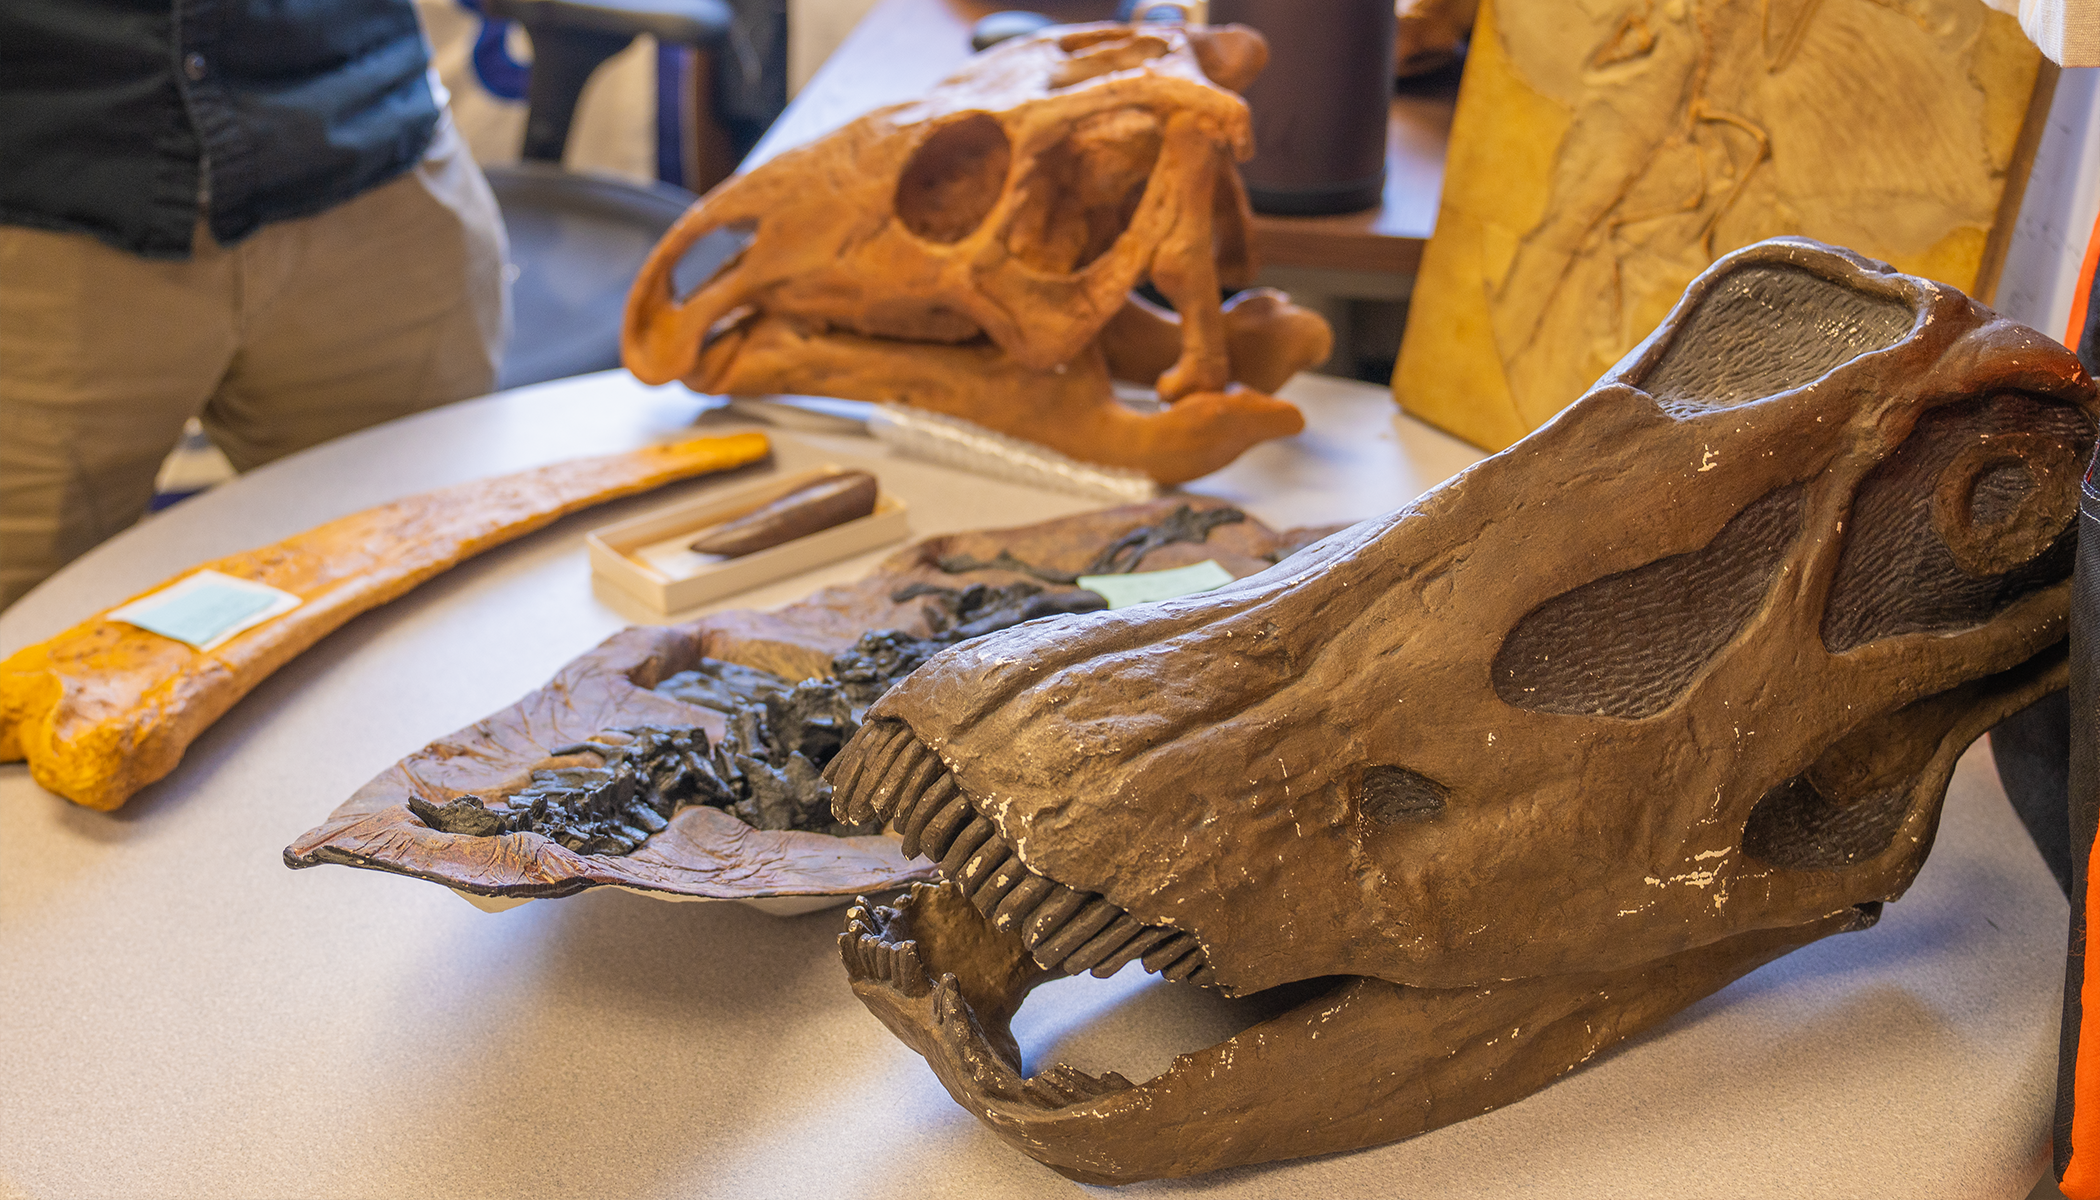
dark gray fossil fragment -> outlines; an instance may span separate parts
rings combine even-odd
[[[732,798],[703,729],[642,726],[606,732],[590,742],[556,748],[556,757],[596,755],[600,766],[572,765],[534,770],[527,787],[505,798],[502,808],[491,808],[481,796],[466,795],[437,806],[416,797],[407,801],[410,809],[429,826],[447,832],[485,836],[518,832],[536,832],[580,854],[629,853],[650,835],[666,827],[670,814],[692,803],[722,804]]]
[[[1106,604],[1098,594],[1076,589],[1052,593],[1025,581],[997,588],[978,583],[958,590],[915,583],[892,596],[896,603],[923,597],[932,636],[922,640],[896,630],[871,631],[833,661],[831,674],[794,683],[762,670],[709,658],[660,682],[655,692],[727,715],[727,731],[713,745],[701,727],[648,725],[602,732],[589,741],[552,748],[551,757],[596,755],[601,765],[567,765],[533,770],[527,787],[498,801],[468,794],[439,805],[414,797],[407,805],[426,825],[444,832],[480,836],[534,831],[580,854],[628,854],[665,826],[678,809],[696,804],[721,808],[757,829],[823,832],[839,836],[875,834],[881,827],[836,821],[831,813],[832,789],[821,771],[859,728],[865,707],[928,659],[951,645],[1045,616],[1099,609]]]
[[[681,701],[725,713],[732,713],[741,705],[763,700],[766,696],[786,691],[791,685],[776,675],[760,669],[714,659],[702,659],[697,668],[676,673],[657,685],[653,690]]]
[[[897,630],[873,630],[832,661],[832,674],[855,705],[864,708],[923,663],[949,646],[1046,616],[1101,610],[1107,606],[1104,597],[1082,588],[1050,593],[1031,583],[1021,582],[995,588],[980,582],[958,590],[914,582],[891,595],[893,603],[924,597],[933,601],[921,609],[934,634],[920,639]]]

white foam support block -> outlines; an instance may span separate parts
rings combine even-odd
[[[876,439],[912,457],[1021,484],[1127,503],[1151,499],[1159,493],[1158,484],[1140,472],[1078,461],[1041,445],[1002,434],[960,418],[899,405],[875,405],[867,426]]]

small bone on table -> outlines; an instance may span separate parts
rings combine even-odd
[[[847,989],[835,946],[840,910],[779,919],[736,904],[673,904],[607,891],[487,915],[430,883],[351,869],[285,870],[279,849],[406,751],[504,706],[618,627],[658,619],[589,582],[584,532],[706,490],[703,480],[573,517],[464,565],[339,631],[260,687],[194,745],[182,767],[113,816],[79,809],[40,791],[17,764],[0,771],[0,1198],[187,1197],[1025,1197],[1094,1195],[1012,1152],[951,1102],[921,1061],[882,1029]],[[1874,1198],[2019,1200],[2042,1169],[2053,1072],[2065,904],[1977,747],[1956,772],[1934,856],[1876,929],[1819,943],[1777,962],[1521,1103],[1396,1146],[1213,1176],[1201,1194],[1228,1197]],[[404,493],[671,435],[711,402],[607,373],[454,405],[348,437],[243,476],[114,538],[0,617],[1,655],[206,558],[250,547]],[[1397,413],[1384,389],[1304,375],[1284,391],[1308,410],[1308,434],[1263,446],[1191,489],[1233,499],[1276,527],[1343,520],[1397,505],[1471,461],[1475,452]],[[1044,988],[1015,1023],[1026,1052],[1138,1077],[1233,1030],[1229,1004],[1134,973]],[[1091,504],[893,458],[856,436],[778,433],[780,467],[867,466],[911,506],[916,533],[1029,522]],[[768,607],[866,571],[879,551],[726,601]],[[1186,1185],[1135,1185],[1125,1195],[1190,1194]]]

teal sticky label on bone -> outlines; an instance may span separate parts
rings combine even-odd
[[[1213,559],[1189,566],[1161,571],[1126,574],[1081,576],[1076,581],[1079,587],[1101,594],[1111,610],[1208,591],[1232,582],[1235,577]]]
[[[107,617],[204,649],[211,649],[234,635],[299,606],[302,598],[266,585],[208,570],[200,571],[164,589],[108,612]]]

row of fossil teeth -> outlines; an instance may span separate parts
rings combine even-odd
[[[838,938],[844,964],[853,979],[876,979],[912,997],[934,996],[932,1017],[936,1025],[971,1022],[958,982],[952,974],[935,984],[921,966],[915,941],[895,937],[890,925],[899,915],[898,910],[884,906],[871,907],[864,896],[849,910],[847,928]],[[1116,1071],[1094,1076],[1062,1063],[1051,1063],[1020,1083],[1018,1097],[1011,1094],[1012,1077],[1001,1079],[992,1055],[971,1055],[965,1064],[983,1083],[992,1085],[1008,1096],[1047,1109],[1060,1108],[1131,1088],[1131,1082]],[[1020,1062],[1009,1059],[1009,1069],[1017,1070]],[[972,1023],[972,1029],[981,1039],[983,1030]]]
[[[862,896],[848,912],[848,929],[840,935],[838,941],[842,956],[850,972],[859,977],[878,979],[911,996],[923,996],[931,990],[931,980],[920,962],[915,940],[890,938],[887,923],[897,911],[887,908],[868,909],[866,898]]]
[[[1037,963],[1048,970],[1074,974],[1084,970],[1105,979],[1133,960],[1171,980],[1209,986],[1215,978],[1194,938],[1187,933],[1141,923],[1103,897],[1059,884],[1025,866],[1011,845],[973,807],[938,757],[900,721],[873,722],[833,759],[826,772],[833,785],[834,811],[841,819],[861,824],[882,820],[902,835],[905,856],[927,855],[961,889],[996,930],[1017,932]]]

